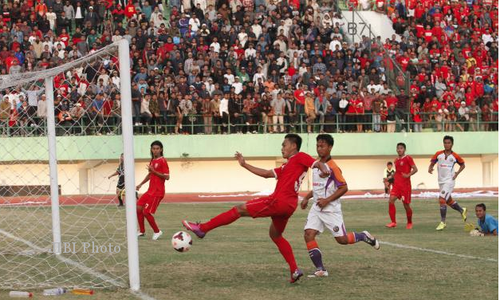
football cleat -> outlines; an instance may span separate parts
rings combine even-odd
[[[188,230],[193,232],[198,238],[202,239],[207,234],[201,230],[199,222],[195,223],[184,220],[183,219],[182,224],[187,230]]]
[[[325,277],[328,277],[329,275],[327,270],[317,270],[312,274],[308,275],[308,278]]]
[[[386,227],[389,228],[395,228],[397,225],[397,223],[393,222],[386,224]]]
[[[413,225],[412,223],[407,223],[406,228],[407,229],[412,229]]]
[[[144,237],[145,235],[145,233],[139,232],[137,234],[138,237]]]
[[[303,275],[303,273],[300,269],[296,269],[291,275],[290,283],[294,283],[298,281]]]
[[[378,250],[380,249],[380,245],[377,239],[371,235],[368,231],[363,231],[364,235],[365,233],[366,239],[363,241],[370,245],[376,250]]]
[[[437,226],[436,231],[441,231],[445,229],[447,225],[445,225],[447,224],[443,222],[439,222],[441,223]]]
[[[467,220],[467,208],[463,207],[463,210],[461,214],[464,222],[468,221]]]
[[[154,233],[152,237],[152,240],[158,240],[163,233],[162,231],[157,232],[159,233]]]

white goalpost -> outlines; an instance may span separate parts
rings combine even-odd
[[[11,106],[8,120],[0,114],[0,289],[36,289],[62,287],[67,288],[129,288],[134,291],[140,290],[140,279],[135,197],[125,201],[125,208],[117,206],[116,180],[107,179],[120,163],[119,158],[123,152],[124,187],[126,195],[135,195],[135,178],[129,43],[124,39],[78,59],[46,70],[10,75],[0,76],[0,107]]]

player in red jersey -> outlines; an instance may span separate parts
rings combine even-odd
[[[397,199],[401,199],[405,208],[407,217],[407,229],[412,229],[412,210],[410,206],[411,200],[411,181],[410,177],[415,174],[418,170],[411,156],[405,155],[406,147],[405,143],[398,143],[397,148],[398,158],[395,159],[394,164],[396,171],[394,178],[393,188],[391,191],[389,201],[389,214],[391,219],[391,223],[387,224],[386,227],[393,228],[397,226],[396,219],[396,211],[395,202]]]
[[[163,156],[163,144],[159,141],[154,141],[151,145],[151,156],[152,158],[149,165],[147,166],[148,174],[140,184],[136,188],[138,191],[146,182],[150,181],[148,191],[141,196],[137,203],[137,214],[139,226],[139,231],[138,236],[145,236],[145,228],[144,219],[147,219],[154,232],[152,239],[156,240],[164,233],[158,228],[153,215],[156,211],[156,210],[164,196],[165,192],[165,181],[170,179],[168,163]]]
[[[287,134],[283,142],[281,151],[283,157],[288,161],[280,167],[270,170],[258,168],[247,163],[241,153],[236,152],[235,157],[241,166],[256,175],[266,178],[277,178],[277,183],[274,192],[269,196],[250,200],[243,204],[234,207],[228,211],[218,215],[205,223],[194,223],[183,220],[181,224],[200,238],[204,237],[206,233],[218,227],[232,223],[241,217],[250,217],[254,218],[271,217],[272,221],[269,231],[269,235],[278,248],[280,252],[289,265],[291,276],[290,282],[294,283],[303,275],[302,271],[298,269],[292,249],[289,243],[282,235],[289,219],[295,211],[298,204],[298,192],[303,179],[306,175],[309,168],[320,168],[323,177],[327,177],[330,173],[327,167],[321,162],[317,161],[309,155],[300,151],[302,140],[300,136],[296,134]]]

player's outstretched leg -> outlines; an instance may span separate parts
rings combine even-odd
[[[460,213],[462,217],[464,222],[466,222],[467,218],[467,210],[465,207],[463,208],[456,202],[450,197],[448,201],[447,202],[448,205],[452,208]]]
[[[396,197],[391,195],[389,199],[389,210],[388,208],[390,219],[391,219],[391,223],[387,224],[386,227],[391,228],[393,228],[397,226],[396,221],[396,211],[395,202],[397,198]]]
[[[322,259],[322,254],[316,241],[315,238],[318,232],[313,229],[306,229],[304,233],[304,237],[308,251],[310,257],[312,261],[316,268],[316,271],[312,274],[307,277],[326,277],[329,275],[327,270],[324,267]]]
[[[447,210],[446,201],[445,199],[440,197],[439,199],[440,207],[441,222],[439,224],[436,229],[437,231],[441,231],[445,229],[446,227],[446,218]]]
[[[292,247],[289,243],[282,235],[286,227],[288,221],[288,217],[272,217],[272,223],[270,227],[269,234],[271,238],[278,248],[280,252],[288,264],[290,269],[291,278],[290,279],[290,283],[294,283],[300,279],[303,275],[302,271],[298,269],[294,255]]]
[[[218,215],[205,223],[195,223],[184,220],[182,222],[183,226],[187,229],[191,231],[200,238],[202,238],[210,231],[218,227],[230,224],[237,220],[242,216],[246,216],[248,215],[245,204],[233,208],[225,212]]]
[[[361,233],[355,232],[350,232],[343,236],[336,236],[335,238],[338,243],[343,245],[354,244],[358,242],[362,241],[370,245],[375,249],[378,250],[380,249],[380,245],[377,239],[371,235],[368,231],[362,231]]]
[[[407,220],[407,224],[406,229],[412,229],[413,224],[412,223],[412,210],[410,204],[411,203],[407,203],[403,202],[405,210],[406,210]]]

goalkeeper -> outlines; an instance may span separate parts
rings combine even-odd
[[[470,232],[471,236],[497,236],[498,232],[498,221],[492,216],[486,213],[486,207],[484,203],[476,204],[475,210],[478,221],[479,230],[477,229]]]
[[[118,206],[124,206],[122,197],[125,186],[124,169],[124,164],[123,153],[121,153],[119,161],[119,165],[114,173],[107,177],[109,179],[115,176],[119,176],[118,179],[116,190],[116,194],[118,198],[119,204]]]

